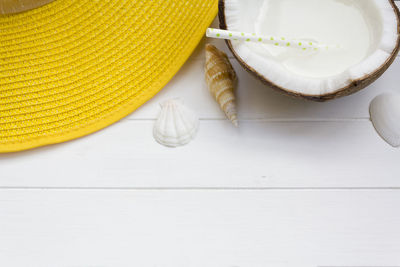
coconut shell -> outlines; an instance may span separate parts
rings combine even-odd
[[[258,73],[258,72],[246,63],[236,52],[233,48],[231,41],[226,40],[227,45],[242,67],[266,85],[278,91],[287,95],[305,99],[319,102],[323,102],[352,94],[357,92],[373,83],[386,71],[396,58],[400,48],[400,13],[394,1],[395,0],[385,0],[390,2],[396,14],[397,20],[397,27],[398,37],[395,50],[391,54],[384,64],[382,65],[372,73],[352,81],[348,86],[341,88],[331,93],[319,95],[311,95],[295,92],[277,85]],[[228,30],[225,15],[225,0],[219,0],[219,15],[220,29]]]

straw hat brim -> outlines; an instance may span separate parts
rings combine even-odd
[[[217,13],[217,0],[176,0],[172,1],[110,0],[104,1],[82,0],[57,0],[49,4],[27,12],[0,17],[0,152],[18,151],[66,141],[92,133],[117,121],[131,113],[161,90],[180,68],[194,50]]]

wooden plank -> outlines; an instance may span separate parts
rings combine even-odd
[[[126,267],[131,266],[152,267],[156,266],[171,267],[225,267],[240,266],[263,267],[267,266],[286,267],[343,266],[400,266],[400,218],[398,210],[400,199],[399,191],[330,191],[154,191],[98,190],[0,190],[0,262],[2,266],[13,267],[39,266],[44,267],[98,266],[105,267]]]
[[[253,121],[242,121],[239,129],[234,128],[228,121],[202,121],[197,138],[187,146],[175,149],[165,148],[154,141],[152,135],[153,121],[124,121],[97,133],[89,137],[66,143],[10,155],[0,155],[0,187],[75,187],[100,188],[105,187],[154,188],[280,188],[375,187],[400,187],[400,154],[398,150],[391,147],[378,137],[369,121],[293,122]]]
[[[400,92],[400,88],[398,85],[400,69],[400,59],[397,59],[388,71],[377,81],[369,87],[354,95],[324,103],[317,103],[293,98],[283,95],[268,88],[250,74],[243,70],[236,60],[232,60],[239,77],[239,81],[237,95],[238,95],[239,117],[242,119],[268,119],[272,118],[276,119],[309,120],[369,118],[368,108],[371,100],[378,94],[389,91],[396,92]],[[128,117],[128,119],[152,119],[156,118],[159,110],[158,103],[165,101],[166,99],[179,97],[184,100],[187,105],[195,110],[202,119],[221,119],[225,117],[214,100],[209,93],[204,80],[204,59],[190,59],[182,69],[164,89],[155,97],[138,110]]]

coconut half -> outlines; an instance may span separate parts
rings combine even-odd
[[[351,94],[369,85],[384,73],[397,56],[400,44],[400,13],[393,0],[232,0],[219,0],[219,16],[221,29],[285,37],[296,39],[303,39],[340,47],[336,49],[321,49],[312,52],[290,47],[278,47],[262,44],[238,41],[227,41],[228,46],[243,67],[268,85],[287,94],[317,101],[324,101]]]

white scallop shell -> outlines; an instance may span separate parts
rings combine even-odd
[[[382,138],[387,142],[394,147],[400,147],[400,95],[398,94],[385,93],[380,95],[373,99],[370,106],[370,110],[371,120],[375,128]]]
[[[182,104],[184,103],[178,99],[172,99],[168,100],[161,104],[161,111],[159,116],[154,126],[153,135],[156,141],[161,144],[168,147],[176,147],[184,145],[188,143],[193,139],[197,132],[199,124],[199,120],[193,111],[192,111]]]

